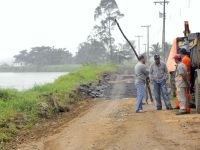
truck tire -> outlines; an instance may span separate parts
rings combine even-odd
[[[196,109],[197,113],[200,113],[200,83],[198,79],[198,75],[195,79],[195,99]]]

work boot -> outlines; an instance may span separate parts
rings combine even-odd
[[[177,112],[176,115],[180,115],[189,114],[187,112]]]
[[[190,108],[196,108],[195,104],[192,103],[188,104],[190,105]]]
[[[179,106],[177,106],[172,109],[180,109]]]
[[[183,109],[182,111],[180,108],[179,112],[176,113],[176,115],[182,115],[187,114],[186,110]]]
[[[168,107],[165,109],[169,110],[173,110],[173,108],[172,107]]]
[[[161,107],[157,107],[157,110],[162,110],[162,108]]]
[[[142,113],[144,111],[142,110],[137,110],[136,113]]]

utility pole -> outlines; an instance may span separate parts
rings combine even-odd
[[[149,56],[149,27],[152,25],[144,25],[140,27],[146,27],[147,29],[147,63],[149,63],[149,59],[150,61]]]
[[[188,8],[190,8],[190,0],[188,0]]]
[[[140,56],[140,38],[144,36],[138,35],[134,36],[138,38],[138,53]]]
[[[164,0],[162,1],[156,1],[153,3],[158,4],[156,3],[163,5],[163,11],[162,16],[163,20],[163,24],[162,39],[162,46],[163,56],[164,62],[166,58],[165,57],[165,23],[166,15],[165,8],[167,3],[168,5],[169,1]]]
[[[147,44],[142,44],[144,45],[145,54],[146,60],[147,58],[147,48],[146,50]]]
[[[146,48],[147,44],[142,44],[144,45],[145,55],[147,55],[147,53]]]

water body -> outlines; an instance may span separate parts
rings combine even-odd
[[[10,73],[0,73],[0,87],[3,88],[14,88],[21,91],[22,90],[28,89],[33,87],[35,85],[41,85],[46,83],[50,83],[52,82],[60,76],[66,74],[68,74],[68,72],[47,72],[23,73],[12,73],[8,72]]]

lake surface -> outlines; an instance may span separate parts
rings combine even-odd
[[[46,83],[50,83],[52,82],[60,76],[65,74],[69,74],[66,72],[38,72],[34,73],[0,73],[0,87],[3,88],[14,88],[20,90],[20,91],[23,90],[31,88],[35,85],[41,85]]]

